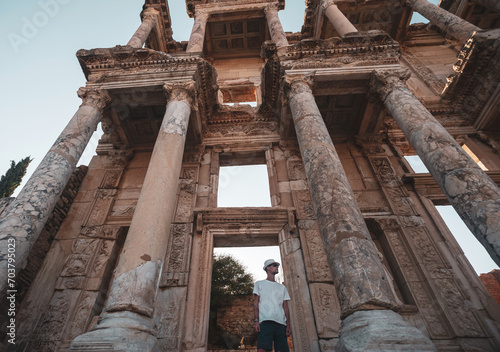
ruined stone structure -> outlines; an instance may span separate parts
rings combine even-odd
[[[438,8],[425,0],[361,1],[308,0],[301,33],[284,33],[277,13],[285,7],[285,0],[186,0],[187,12],[195,21],[188,44],[173,39],[168,4],[166,0],[146,0],[140,27],[126,46],[78,51],[77,56],[88,82],[79,92],[83,102],[20,194],[3,212],[0,222],[2,292],[6,293],[6,251],[8,238],[16,237],[18,277],[25,277],[23,296],[18,298],[16,351],[206,351],[212,252],[215,246],[279,245],[285,280],[292,299],[290,304],[294,351],[500,351],[500,308],[487,292],[433,205],[451,203],[492,257],[500,265],[500,28],[499,2],[484,0],[443,0]],[[218,208],[216,200],[220,166],[267,164],[272,208]],[[65,201],[60,198],[86,145],[99,122],[105,132],[64,220],[47,230],[47,222]],[[403,156],[418,154],[431,174],[415,174]],[[429,18],[431,25],[408,25],[414,10]],[[44,231],[52,232],[42,252],[36,242]],[[484,172],[474,158],[488,169]]]

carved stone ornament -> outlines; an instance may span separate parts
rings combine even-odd
[[[194,100],[194,96],[195,82],[193,81],[188,81],[186,82],[169,82],[164,84],[164,89],[168,96],[168,101],[184,101],[188,103],[192,108]]]
[[[410,69],[401,69],[399,70],[374,70],[372,74],[370,85],[370,89],[371,91],[380,95],[382,101],[385,101],[390,92],[398,88],[407,88],[405,83],[409,78],[411,74]]]
[[[264,12],[267,16],[268,13],[273,13],[273,12],[277,15],[278,10],[279,8],[278,3],[271,3],[264,8]]]
[[[312,93],[312,87],[314,83],[314,71],[309,74],[301,75],[285,75],[283,79],[283,85],[287,96],[292,95],[299,94],[305,92]]]
[[[322,0],[321,3],[321,11],[325,12],[327,8],[333,5],[335,5],[335,1],[333,0]]]
[[[200,21],[207,22],[208,18],[210,17],[210,13],[208,11],[200,10],[196,10],[195,15],[194,13],[195,21]]]
[[[105,90],[99,89],[95,89],[80,87],[77,92],[78,96],[83,100],[82,105],[88,105],[93,107],[97,109],[102,113],[102,112],[111,101],[111,97]]]
[[[141,14],[141,19],[143,22],[147,20],[156,20],[160,14],[160,12],[153,7],[148,7],[142,11]]]

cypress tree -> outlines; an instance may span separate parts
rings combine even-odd
[[[16,163],[12,159],[10,168],[0,179],[0,198],[9,197],[13,194],[15,190],[21,183],[22,179],[26,173],[27,168],[32,160],[29,156]]]

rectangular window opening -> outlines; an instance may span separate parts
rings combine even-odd
[[[271,207],[271,201],[270,194],[268,173],[266,165],[235,165],[231,166],[221,166],[219,172],[218,197],[218,207]]]
[[[482,244],[477,239],[472,233],[451,205],[445,205],[443,206],[436,206],[437,211],[439,212],[443,220],[460,246],[466,258],[467,258],[478,275],[482,273],[487,273],[495,269],[499,269],[498,265],[493,261]]]
[[[408,156],[404,156],[404,157],[411,167],[415,173],[429,173],[428,169],[426,167],[418,155],[406,155]]]

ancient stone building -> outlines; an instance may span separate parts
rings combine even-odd
[[[187,13],[195,19],[189,43],[174,41],[168,4],[166,0],[145,0],[141,26],[125,46],[78,51],[77,56],[88,82],[79,92],[83,102],[18,197],[3,212],[0,224],[2,259],[1,281],[4,294],[8,280],[6,249],[14,237],[16,243],[17,283],[16,347],[4,342],[4,346],[17,351],[206,351],[212,252],[214,247],[279,245],[285,280],[290,292],[294,351],[500,351],[500,308],[487,292],[433,205],[451,203],[493,258],[500,263],[500,61],[500,14],[497,0],[442,0],[439,8],[425,0],[359,1],[308,0],[301,33],[284,33],[277,14],[285,5],[285,0],[186,0]],[[218,175],[221,165],[267,165],[272,208],[222,208],[217,206]],[[105,131],[88,170],[74,167],[99,122]],[[403,156],[418,154],[431,174],[415,174]],[[408,25],[414,10],[430,20],[431,25]],[[488,168],[484,172],[472,157]],[[2,329],[9,324],[2,314]]]

